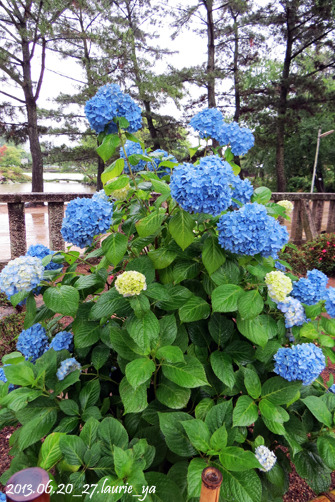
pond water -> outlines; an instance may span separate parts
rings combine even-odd
[[[80,183],[84,176],[79,173],[50,173],[44,173],[44,191],[54,193],[94,193],[97,189],[93,186],[87,185]],[[40,244],[49,245],[48,236],[48,216],[47,206],[42,207],[32,208],[25,208],[26,236],[28,248],[32,244]],[[0,259],[1,261],[10,259],[10,251],[9,228],[7,206],[6,204],[0,204]],[[0,184],[0,194],[7,193],[24,193],[31,192],[31,183],[14,183],[12,184]],[[46,181],[49,180],[57,180],[61,181]]]

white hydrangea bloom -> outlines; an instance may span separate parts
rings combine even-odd
[[[265,446],[263,445],[257,447],[255,451],[255,455],[257,459],[262,466],[263,467],[258,470],[264,471],[262,472],[267,472],[271,470],[275,464],[277,459],[274,453]]]
[[[284,301],[288,294],[292,291],[293,287],[291,279],[284,274],[283,272],[279,271],[274,271],[269,273],[265,277],[265,281],[268,287],[268,293],[271,299],[276,303]]]

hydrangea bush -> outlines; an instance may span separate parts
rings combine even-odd
[[[20,425],[10,438],[12,460],[9,470],[0,478],[3,484],[20,469],[37,465],[49,471],[53,486],[69,485],[71,493],[53,496],[55,500],[75,501],[80,494],[85,502],[133,501],[135,495],[148,501],[198,502],[203,468],[211,464],[222,472],[221,500],[228,502],[278,502],[289,487],[290,459],[299,473],[317,493],[328,490],[335,465],[334,409],[335,405],[334,380],[324,381],[321,374],[329,360],[334,363],[335,305],[333,290],[326,289],[327,276],[311,269],[306,278],[299,279],[290,272],[277,271],[279,251],[288,243],[288,233],[277,219],[285,216],[282,206],[271,203],[271,192],[265,188],[251,189],[249,181],[239,182],[230,147],[237,143],[239,155],[251,146],[250,134],[243,131],[238,138],[226,138],[224,157],[212,155],[195,162],[179,164],[168,156],[155,161],[136,137],[132,135],[135,108],[112,87],[99,92],[85,108],[92,126],[100,135],[99,155],[107,161],[120,146],[124,155],[106,167],[102,177],[105,193],[90,199],[80,199],[69,203],[63,225],[63,237],[73,244],[87,247],[82,254],[69,250],[57,254],[67,265],[62,269],[47,271],[42,280],[42,270],[20,258],[8,264],[0,276],[0,288],[10,296],[13,306],[26,299],[25,326],[17,341],[17,351],[4,357],[0,371],[0,426]],[[228,134],[230,129],[224,120],[215,122],[216,111],[211,110],[191,122],[203,137]],[[140,153],[127,155],[126,141],[140,146]],[[39,286],[44,302],[37,307],[33,290]],[[88,274],[77,274],[77,265],[86,265]],[[115,190],[124,190],[122,198],[112,197]],[[173,173],[158,177],[161,168]]]

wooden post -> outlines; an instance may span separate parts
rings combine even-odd
[[[14,474],[9,480],[6,485],[6,498],[7,502],[50,502],[50,494],[45,492],[51,490],[49,484],[49,476],[46,471],[38,467],[35,467],[22,470]]]
[[[304,199],[301,203],[303,224],[307,242],[316,238],[317,234],[314,224],[311,211],[309,204],[309,201],[306,201]]]
[[[317,233],[321,233],[322,222],[324,207],[324,200],[314,200],[313,202],[312,211],[312,215],[315,226]]]
[[[64,202],[48,202],[48,208],[49,230],[49,245],[51,250],[56,250],[60,251],[65,250],[65,245],[60,231],[61,229],[64,216]]]
[[[297,244],[301,243],[302,239],[302,212],[301,207],[302,201],[300,200],[295,200],[294,203],[294,207],[292,219],[291,232],[291,239],[293,243],[297,243]]]
[[[217,469],[212,467],[208,467],[203,470],[202,475],[202,481],[200,498],[200,502],[219,502],[220,489],[222,482],[222,473]]]
[[[8,210],[9,226],[10,239],[11,255],[11,259],[13,259],[26,254],[26,231],[25,224],[24,203],[20,202],[15,202],[13,203],[7,203]]]
[[[335,231],[335,200],[330,200],[329,205],[329,212],[327,226],[327,233],[334,233]]]

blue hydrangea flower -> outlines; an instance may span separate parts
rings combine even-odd
[[[67,376],[72,372],[76,370],[81,370],[81,366],[80,363],[78,363],[74,357],[62,361],[60,366],[56,374],[59,381],[64,380],[66,376]]]
[[[214,108],[208,108],[199,112],[190,120],[190,124],[199,134],[201,138],[213,138],[219,141],[219,138],[222,133],[222,129],[224,126],[224,122],[223,115],[218,109]]]
[[[290,328],[294,326],[300,326],[308,321],[306,317],[304,309],[300,301],[292,297],[288,297],[285,301],[277,303],[277,306],[280,311],[284,313],[285,320],[285,324],[286,328]]]
[[[73,350],[73,337],[72,333],[66,331],[62,331],[62,332],[57,333],[53,339],[50,344],[50,348],[54,349],[56,351],[64,350],[64,349],[69,351],[70,352],[74,351]]]
[[[7,498],[6,500],[6,495],[4,493],[0,492],[0,502],[6,502]]]
[[[109,199],[104,190],[105,189],[101,189],[100,191],[94,193],[92,200],[103,200],[105,202],[109,202]]]
[[[326,290],[325,295],[326,304],[325,302],[326,311],[331,318],[335,318],[335,287],[331,287]]]
[[[147,153],[145,149],[144,153],[140,144],[129,140],[127,140],[124,146],[128,159],[132,154],[137,154],[146,155]],[[144,160],[140,159],[137,165],[131,165],[131,169],[133,173],[135,172],[144,171],[147,166],[147,162]],[[125,159],[124,171],[127,175],[130,171],[129,172],[129,167],[126,160]],[[126,159],[125,158],[125,156],[124,152],[122,148],[120,148],[120,158]]]
[[[260,254],[265,257],[271,256],[276,258],[278,253],[289,240],[289,236],[286,227],[280,225],[279,222],[267,214],[265,206],[257,203],[247,203],[238,210],[222,215],[217,226],[219,233],[219,242],[222,248],[237,254],[248,255],[253,255]]]
[[[275,268],[280,271],[285,272],[286,272],[286,268],[283,264],[278,261],[275,261]]]
[[[129,95],[122,92],[120,88],[117,84],[108,84],[99,88],[95,96],[88,100],[85,106],[85,113],[92,129],[97,133],[103,132],[107,126],[107,133],[116,133],[118,129],[116,124],[113,121],[114,118],[119,118],[123,117],[129,122],[129,126],[124,130],[133,133],[140,129],[142,125],[141,120],[141,109]]]
[[[166,151],[161,149],[157,149],[148,155],[154,159],[154,164],[153,164],[149,162],[148,165],[149,170],[154,171],[154,170],[159,172],[157,172],[158,177],[162,178],[165,175],[170,175],[171,173],[171,169],[167,167],[159,167],[159,165],[162,161],[166,161],[173,162],[177,164],[178,162],[176,158],[172,155],[171,155]]]
[[[31,245],[28,250],[26,254],[26,256],[31,256],[39,258],[42,260],[46,256],[55,254],[55,251],[51,250],[47,247],[41,244],[36,244],[38,245]],[[45,267],[46,270],[55,270],[61,268],[60,264],[55,263],[51,260]]]
[[[65,241],[69,242],[81,248],[91,245],[93,240],[94,236],[107,232],[111,225],[113,212],[113,205],[99,197],[94,199],[84,198],[77,198],[71,201],[67,206],[61,230],[62,235]]]
[[[180,205],[184,210],[189,212],[210,214],[214,216],[218,215],[223,211],[227,209],[231,204],[232,191],[229,185],[229,181],[232,174],[231,166],[227,162],[223,161],[217,156],[209,156],[201,159],[199,164],[194,166],[190,164],[185,163],[174,168],[170,183],[171,195]]]
[[[326,286],[328,281],[328,277],[320,271],[316,269],[307,272],[307,278],[301,278],[293,284],[293,290],[291,295],[299,300],[303,303],[307,305],[313,305],[325,297],[326,291]]]
[[[227,125],[228,129],[227,134],[229,138],[229,141],[232,153],[237,156],[243,155],[247,153],[254,144],[254,137],[250,129],[246,128],[241,128],[236,121],[231,123]]]
[[[243,204],[249,203],[254,191],[253,187],[250,181],[246,177],[243,181],[239,176],[234,176],[231,182],[233,190],[232,198],[237,200]],[[236,208],[240,207],[236,202],[232,201],[232,207]]]
[[[274,372],[289,381],[299,380],[303,381],[303,385],[309,385],[318,377],[325,367],[326,365],[325,357],[321,349],[312,343],[306,343],[295,345],[289,348],[280,348],[274,356],[275,364]]]
[[[43,278],[44,270],[41,259],[33,256],[21,256],[9,262],[4,268],[0,274],[0,290],[10,299],[15,294],[21,291],[26,291],[28,292],[36,288]]]
[[[42,327],[38,322],[26,330],[23,330],[20,334],[18,338],[16,346],[17,350],[21,352],[25,357],[28,361],[31,357],[31,361],[34,362],[40,357],[47,351],[49,347],[49,343],[45,328]]]
[[[7,377],[6,379],[5,373],[3,369],[3,367],[9,366],[9,364],[6,364],[2,367],[0,367],[0,381],[7,382]],[[10,392],[15,389],[13,384],[9,384],[8,389],[9,393]]]
[[[334,384],[327,390],[335,394],[335,384]]]

